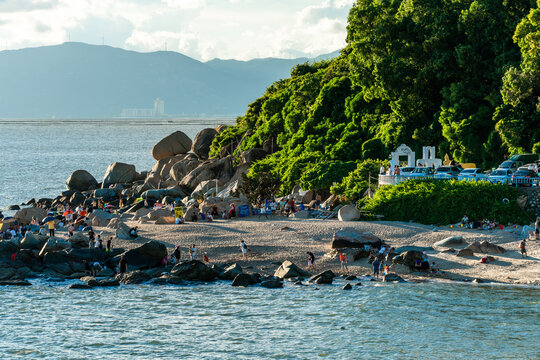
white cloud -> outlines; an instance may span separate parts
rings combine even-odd
[[[355,0],[274,0],[270,1],[250,0],[33,0],[0,0],[0,44],[6,43],[9,49],[24,47],[57,44],[68,40],[100,44],[103,36],[107,45],[140,51],[171,50],[202,60],[217,58],[234,58],[244,60],[257,57],[294,57],[302,55],[313,56],[333,51],[345,45],[347,13]]]

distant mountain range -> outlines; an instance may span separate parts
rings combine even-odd
[[[62,45],[0,51],[0,118],[87,118],[118,117],[125,108],[153,108],[155,98],[164,100],[165,113],[175,115],[233,116],[244,114],[248,104],[260,97],[272,82],[289,76],[291,68],[300,63],[332,58],[338,55],[338,51],[312,59],[305,58],[289,59],[266,58],[248,61],[222,60],[217,59],[204,63],[178,53],[161,51],[149,53],[142,53],[110,47],[69,42]]]

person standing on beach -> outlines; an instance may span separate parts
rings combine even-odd
[[[106,247],[106,252],[110,252],[112,249],[112,241],[113,237],[112,236],[107,240]]]
[[[537,218],[536,222],[535,223],[535,239],[538,240],[540,239],[540,218]]]
[[[314,262],[315,258],[313,253],[308,251],[309,252],[305,252],[308,254],[308,269],[312,269],[313,267]]]
[[[121,256],[118,267],[119,269],[119,274],[124,274],[127,270],[127,261],[126,261],[124,256]]]
[[[520,244],[520,249],[522,257],[523,258],[527,257],[526,245],[526,241],[527,240],[523,239]]]
[[[192,247],[190,247],[189,252],[189,254],[191,258],[191,260],[194,260],[195,258],[196,252],[197,250],[195,244],[192,244]]]
[[[48,224],[49,233],[50,237],[54,237],[55,235],[55,222],[52,218],[47,224]]]
[[[341,265],[341,270],[343,270],[348,271],[347,260],[347,258],[345,254],[343,253],[339,253],[339,257]]]
[[[379,258],[375,258],[372,264],[373,268],[373,278],[374,276],[377,280],[379,278],[380,262],[378,259]]]
[[[179,246],[177,245],[174,250],[172,256],[173,254],[173,256],[176,260],[177,263],[179,263],[181,258],[181,252]]]
[[[240,245],[243,258],[246,258],[247,254],[247,252],[249,249],[247,245],[244,240],[241,240],[241,244]]]

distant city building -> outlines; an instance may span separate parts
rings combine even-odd
[[[160,117],[165,115],[165,108],[164,101],[158,98],[154,101],[154,105],[153,109],[137,109],[133,108],[123,109],[120,116],[124,118],[143,118]]]

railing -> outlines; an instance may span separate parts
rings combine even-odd
[[[435,178],[432,176],[417,176],[395,175],[379,175],[378,180],[378,186],[394,185],[402,183],[408,180],[415,179],[422,179],[447,180],[452,180],[448,178]],[[540,178],[515,177],[515,178],[508,178],[508,184],[512,186],[528,186],[535,187],[540,186]],[[459,181],[469,181],[473,179],[466,178]],[[483,178],[479,180],[490,181],[488,178]]]

